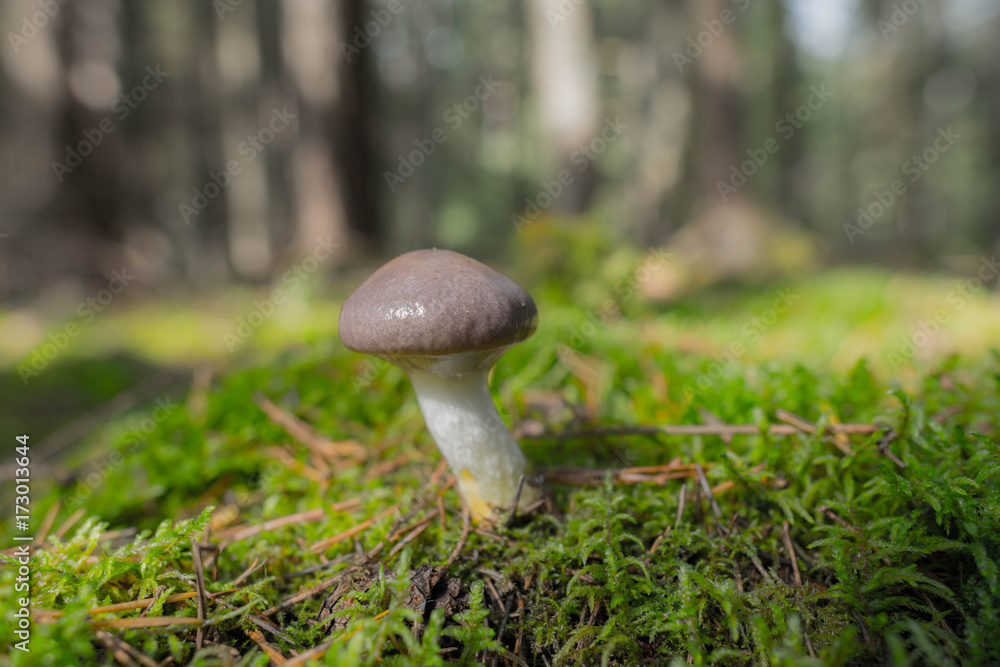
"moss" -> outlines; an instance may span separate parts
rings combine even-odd
[[[86,609],[157,595],[147,616],[196,616],[194,599],[167,602],[167,596],[195,590],[191,539],[218,541],[224,530],[341,503],[345,509],[231,542],[220,551],[205,550],[207,591],[225,594],[208,603],[208,647],[197,651],[191,627],[112,631],[158,661],[172,656],[177,664],[266,664],[253,632],[287,656],[335,639],[318,664],[427,664],[490,662],[499,645],[529,665],[986,664],[1000,658],[1000,447],[996,444],[1000,359],[945,358],[906,393],[881,379],[887,375],[863,360],[839,373],[822,360],[720,361],[713,351],[691,352],[659,334],[676,328],[675,315],[637,307],[630,322],[610,322],[558,355],[555,344],[572,336],[587,315],[565,304],[541,302],[549,324],[503,359],[494,376],[502,411],[542,422],[555,433],[626,424],[701,423],[707,411],[730,423],[769,424],[780,407],[819,423],[850,422],[882,424],[896,435],[852,436],[850,456],[819,434],[667,437],[533,438],[522,441],[528,458],[540,471],[571,464],[613,470],[680,460],[704,464],[720,514],[692,478],[649,484],[550,487],[553,511],[538,511],[484,536],[473,531],[448,572],[462,582],[462,604],[429,612],[414,603],[415,573],[445,563],[464,533],[455,490],[443,490],[444,522],[436,513],[440,478],[430,483],[440,456],[425,431],[408,383],[397,369],[380,369],[330,343],[218,378],[202,411],[178,395],[171,410],[155,413],[155,402],[110,423],[80,449],[93,458],[62,485],[35,480],[32,501],[36,521],[60,500],[55,526],[81,507],[85,514],[63,538],[51,537],[32,562],[34,604],[66,614],[33,627],[32,652],[0,655],[0,664],[115,664],[88,624]],[[279,634],[261,630],[255,618],[292,595],[351,567],[357,550],[371,551],[385,544],[339,594],[353,601],[331,636],[317,619],[336,587],[268,615]],[[253,400],[258,391],[332,441],[358,441],[375,454],[362,462],[336,456],[323,460],[269,419]],[[0,567],[0,603],[6,628],[13,622],[15,569]],[[394,506],[400,510],[316,554],[310,547]],[[406,548],[389,555],[400,531],[431,519]],[[797,582],[784,537],[786,522],[801,580]],[[566,354],[574,354],[600,373],[583,373]],[[101,615],[102,620],[137,617],[137,609]],[[687,491],[684,511],[677,521],[682,483]],[[225,657],[216,643],[234,648],[239,657]],[[152,430],[135,429],[157,413]]]

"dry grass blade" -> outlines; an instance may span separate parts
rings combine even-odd
[[[197,614],[197,618],[203,621],[206,617],[207,600],[205,588],[204,575],[200,546],[197,542],[196,538],[192,537],[192,554],[193,562],[196,578],[198,599]],[[204,634],[203,629],[199,627],[196,634],[196,648],[201,649],[204,643]]]
[[[358,524],[338,534],[314,544],[309,548],[314,553],[319,553],[336,544],[362,532],[378,521],[394,513],[399,511],[398,505],[394,505],[373,517]]]
[[[612,470],[597,468],[590,468],[571,466],[557,467],[544,472],[542,476],[545,482],[579,486],[596,486],[602,484],[608,473],[612,474],[615,483],[625,484],[652,483],[661,485],[672,479],[683,479],[695,476],[693,464],[671,464],[656,466],[649,466]]]
[[[122,665],[140,665],[143,667],[159,667],[158,663],[136,649],[129,643],[102,629],[96,629],[95,635],[112,653],[113,657]]]
[[[785,409],[780,408],[776,410],[776,416],[781,420],[798,428],[805,433],[814,433],[817,428],[816,424]],[[829,430],[833,432],[833,442],[844,454],[849,456],[854,454],[846,438],[846,433],[837,430],[838,424],[832,423],[827,425],[825,430]]]
[[[513,523],[516,517],[518,505],[523,489],[526,477],[523,473],[519,479],[509,516],[508,517],[504,525],[508,527]]]
[[[678,509],[674,526],[668,524],[660,535],[656,539],[651,546],[648,553],[651,555],[656,553],[659,546],[673,528],[679,525],[682,519],[685,506],[686,496],[686,490],[687,484],[683,482],[679,492]]]
[[[299,646],[299,644],[290,636],[282,631],[272,623],[266,619],[258,615],[251,613],[245,615],[245,619],[250,621],[260,629],[284,641],[293,646]],[[221,600],[216,600],[217,604],[231,611],[238,611],[239,608],[231,604]]]
[[[637,426],[620,428],[598,429],[568,433],[545,433],[537,435],[525,435],[522,439],[569,439],[635,435],[639,436],[672,435],[676,436],[701,435],[729,436],[736,435],[755,435],[761,433],[761,428],[753,424],[695,424],[688,425]],[[859,434],[871,434],[883,429],[885,427],[867,424],[831,424],[826,427],[834,433]],[[791,435],[803,432],[800,428],[791,424],[772,424],[765,430],[772,435]]]
[[[332,577],[318,584],[293,595],[274,606],[263,612],[262,616],[268,617],[297,603],[315,596],[328,589],[340,581],[343,577],[357,569],[355,566],[351,566],[338,573]]]
[[[703,468],[700,464],[695,464],[696,473],[703,492],[710,501],[710,505],[714,515],[718,519],[722,519],[722,513]]]
[[[145,606],[140,614],[140,617],[145,617],[151,610],[159,598],[166,589],[166,585],[160,585],[155,592],[153,597],[147,606]]]
[[[102,614],[145,608],[152,604],[157,599],[154,597],[98,607],[88,610],[88,614],[94,616]],[[65,612],[61,611],[41,609],[32,609],[40,623],[63,616]],[[168,595],[164,600],[164,604],[188,600],[198,596],[197,592],[188,592]]]
[[[241,541],[257,535],[261,533],[275,530],[291,524],[300,524],[320,521],[327,515],[323,507],[269,520],[257,525],[240,528],[225,538],[220,534],[221,542],[227,545]],[[353,504],[357,505],[360,501],[353,498]]]
[[[267,559],[261,562],[258,557],[255,557],[253,563],[240,574],[232,583],[234,587],[239,585],[258,570],[266,565]]]
[[[128,652],[120,645],[122,641],[105,631],[99,629],[96,633],[97,639],[102,642],[109,651],[116,662],[126,667],[139,667],[139,664],[132,659]]]
[[[782,408],[778,408],[775,413],[778,419],[782,421],[797,427],[801,431],[805,433],[813,433],[816,429],[816,424],[789,411]]]
[[[411,542],[429,527],[436,515],[431,515],[423,521],[415,528],[406,534],[393,548],[388,555],[391,558],[408,544]]]
[[[797,560],[797,557],[793,546],[790,534],[790,527],[788,521],[783,521],[783,540],[790,559],[792,564],[794,578],[796,586],[802,586],[802,580]]]
[[[470,533],[471,525],[471,518],[467,509],[463,509],[463,528],[460,538],[452,552],[449,556],[446,562],[446,567],[450,567],[460,555],[466,544]]]
[[[889,430],[885,435],[878,440],[877,444],[877,448],[880,453],[888,458],[901,469],[907,467],[907,464],[900,459],[889,449],[889,445],[897,439],[898,435],[894,430]]]
[[[322,462],[329,455],[344,456],[362,459],[367,458],[369,451],[361,445],[352,441],[348,442],[334,442],[316,433],[313,428],[298,418],[283,410],[276,405],[261,392],[256,392],[253,396],[254,401],[274,423],[280,426],[290,435],[305,446]]]
[[[38,545],[43,545],[53,524],[58,512],[62,505],[61,500],[57,500],[52,506],[46,514],[36,534],[36,541]]]
[[[270,659],[273,663],[279,667],[286,665],[287,661],[283,654],[265,640],[264,636],[259,632],[251,630],[247,633],[250,637]]]
[[[333,644],[333,640],[328,640],[307,651],[303,652],[291,659],[285,662],[285,667],[300,667],[310,660],[317,660],[323,656]]]
[[[70,516],[53,534],[57,539],[61,539],[85,514],[85,508],[81,507]]]
[[[173,626],[200,626],[204,625],[205,621],[195,618],[187,617],[148,617],[104,620],[94,620],[91,625],[96,628],[134,629],[163,628]]]

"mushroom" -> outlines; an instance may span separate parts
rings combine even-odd
[[[495,521],[497,509],[511,508],[526,465],[525,456],[495,408],[488,385],[488,372],[508,348],[532,335],[537,325],[537,309],[530,295],[512,279],[471,258],[448,250],[428,249],[405,253],[381,267],[357,288],[344,303],[339,320],[339,338],[350,350],[375,355],[407,371],[427,427],[456,477],[458,489],[475,520]],[[538,491],[525,483],[519,498],[522,506],[538,498]]]

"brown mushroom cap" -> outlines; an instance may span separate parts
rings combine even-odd
[[[465,372],[496,360],[506,348],[525,339],[534,332],[537,322],[537,309],[530,295],[511,278],[469,257],[448,250],[426,249],[406,253],[385,264],[356,289],[344,303],[339,320],[340,339],[349,349],[382,357],[407,369],[420,368],[441,372],[443,358],[451,361],[444,364],[446,374]]]

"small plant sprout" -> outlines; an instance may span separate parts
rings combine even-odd
[[[426,425],[456,477],[459,491],[475,520],[496,521],[498,510],[511,508],[526,465],[524,454],[497,412],[490,393],[487,377],[489,370],[508,348],[532,335],[537,325],[537,309],[530,295],[512,279],[468,257],[448,250],[417,250],[397,257],[376,271],[346,300],[340,314],[339,334],[344,346],[355,351],[376,355],[405,370],[411,381]],[[518,502],[522,507],[538,498],[538,491],[525,483]]]

